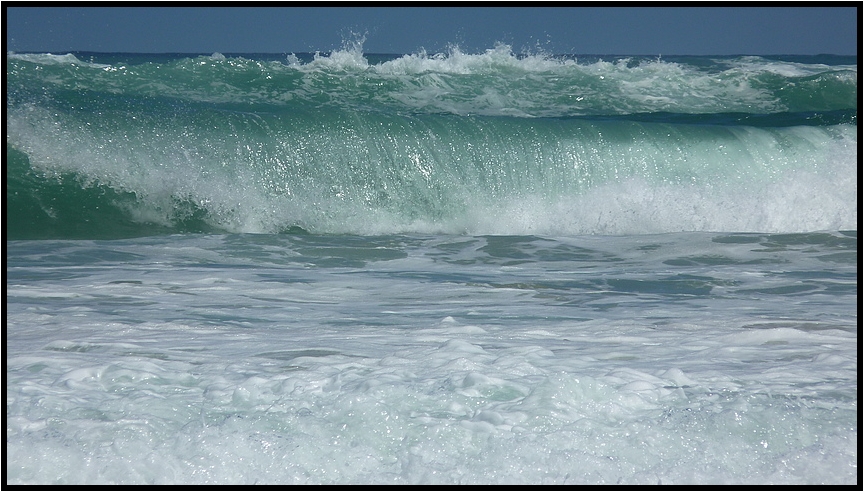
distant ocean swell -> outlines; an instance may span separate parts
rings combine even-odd
[[[857,68],[853,60],[819,59],[788,61],[752,57],[657,59],[613,58],[609,61],[540,56],[516,56],[503,45],[481,54],[366,56],[357,48],[278,60],[248,56],[103,56],[104,60],[85,61],[84,55],[10,54],[7,58],[7,233],[9,238],[120,237],[180,232],[276,232],[294,230],[329,233],[632,234],[683,231],[787,232],[857,229]]]

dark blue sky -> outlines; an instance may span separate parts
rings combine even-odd
[[[446,52],[451,44],[470,54],[484,51],[499,42],[511,45],[514,52],[536,52],[588,54],[701,55],[762,54],[857,54],[858,3],[843,7],[650,7],[278,7],[6,7],[6,51],[35,51],[60,53],[69,51],[223,53],[247,52],[276,53],[330,51],[361,35],[365,35],[364,53],[413,53],[423,49],[430,53]]]

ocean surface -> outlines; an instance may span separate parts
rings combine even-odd
[[[8,484],[854,484],[858,481],[858,199],[858,58],[821,56],[728,57],[564,56],[516,53],[503,44],[480,53],[366,55],[358,43],[326,54],[6,54],[5,260],[6,470]]]

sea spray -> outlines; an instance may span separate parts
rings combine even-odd
[[[475,55],[452,48],[448,54],[364,55],[359,44],[332,53],[271,58],[249,56],[131,57],[124,62],[121,54],[88,61],[85,55],[11,54],[7,57],[7,149],[11,237],[103,237],[145,235],[160,231],[280,232],[297,227],[314,232],[374,234],[399,232],[595,234],[624,234],[681,231],[743,231],[790,232],[857,228],[857,116],[857,66],[835,57],[790,60],[753,57],[604,58],[514,55],[505,44]]]

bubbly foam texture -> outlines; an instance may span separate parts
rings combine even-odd
[[[404,84],[398,93],[390,96],[416,109],[434,109],[461,114],[537,116],[554,116],[605,113],[634,113],[655,111],[708,113],[721,111],[770,112],[794,110],[777,97],[777,93],[761,80],[762,75],[776,74],[793,79],[834,71],[847,74],[846,81],[854,86],[857,72],[857,66],[830,67],[820,64],[767,62],[757,57],[745,57],[729,63],[729,68],[721,73],[703,72],[697,68],[659,59],[634,62],[629,58],[582,63],[576,60],[543,54],[516,56],[508,45],[501,44],[480,54],[467,54],[453,46],[448,54],[429,55],[424,52],[408,55],[376,65],[369,65],[362,55],[362,42],[347,50],[336,51],[326,57],[317,56],[304,70],[365,70],[380,75],[400,77]],[[505,74],[509,77],[484,79],[483,96],[455,103],[437,104],[427,94],[434,87],[434,97],[447,99],[449,93],[462,91],[463,80],[447,76],[454,75],[479,76]],[[518,77],[528,78],[533,84],[520,83]],[[474,79],[468,78],[463,82],[472,83]]]
[[[801,404],[740,393],[736,383],[708,374],[688,375],[674,367],[659,366],[654,374],[632,369],[614,369],[593,378],[578,371],[588,360],[632,357],[630,350],[651,338],[572,339],[592,349],[570,362],[547,349],[530,345],[509,349],[484,349],[457,325],[439,329],[431,327],[417,333],[427,348],[401,349],[383,358],[284,350],[260,346],[261,356],[221,364],[208,357],[178,357],[177,352],[127,344],[90,347],[60,341],[45,348],[59,353],[49,359],[9,360],[11,368],[33,367],[43,378],[65,366],[81,367],[75,352],[115,354],[111,363],[74,369],[56,376],[50,396],[37,383],[27,391],[43,395],[43,407],[65,406],[64,417],[15,416],[9,424],[15,437],[8,442],[13,483],[29,483],[33,478],[58,476],[64,483],[345,483],[612,483],[739,483],[744,475],[748,483],[831,483],[855,479],[836,470],[854,470],[854,436],[847,435],[822,436],[816,422],[800,422]],[[801,336],[800,331],[791,329],[723,344],[722,353],[756,357],[764,343],[807,344],[849,344],[849,334]],[[764,373],[764,385],[783,385],[789,374]],[[854,359],[826,361],[827,368],[854,366]],[[830,418],[831,410],[812,409],[813,419]],[[13,413],[30,398],[12,395]],[[448,339],[446,332],[463,331],[458,339]],[[181,324],[160,329],[189,330]]]
[[[111,250],[91,241],[13,243],[11,277],[7,285],[7,466],[9,483],[168,484],[528,483],[555,484],[854,484],[857,472],[856,335],[853,262],[826,263],[832,244],[853,243],[855,238],[836,235],[770,236],[668,235],[545,239],[535,237],[395,236],[365,239],[325,236],[179,236],[110,242]]]
[[[382,63],[376,67],[376,72],[397,75],[416,75],[428,72],[460,74],[475,74],[506,69],[517,70],[524,73],[553,71],[565,67],[571,67],[576,65],[575,60],[565,59],[556,59],[548,55],[528,55],[518,58],[507,44],[498,44],[494,48],[486,50],[483,54],[470,54],[464,53],[457,47],[452,47],[448,53],[429,54],[424,51],[414,54],[406,55],[398,59]]]
[[[582,62],[577,59],[542,54],[515,55],[509,45],[501,44],[477,54],[464,53],[455,45],[446,53],[428,54],[423,51],[372,64],[362,51],[362,40],[326,54],[317,53],[306,64],[292,53],[281,63],[232,58],[216,53],[210,56],[168,63],[163,67],[148,65],[118,67],[82,62],[73,55],[13,54],[10,58],[42,64],[70,64],[122,72],[125,80],[135,81],[135,88],[153,96],[174,94],[193,99],[213,102],[250,101],[284,105],[287,100],[316,99],[323,91],[334,101],[350,101],[339,94],[367,94],[380,103],[390,103],[400,110],[467,115],[546,117],[664,112],[705,113],[739,112],[760,113],[812,110],[805,94],[789,98],[801,86],[814,85],[813,77],[825,77],[835,84],[821,90],[839,94],[838,108],[854,107],[857,99],[857,67],[772,61],[753,56],[717,61],[713,70],[657,59],[622,58]],[[240,88],[232,83],[211,83],[214,77],[235,76],[237,84],[254,80],[256,88]],[[162,79],[166,70],[177,72],[168,85]],[[111,84],[110,79],[101,78],[101,82]]]

